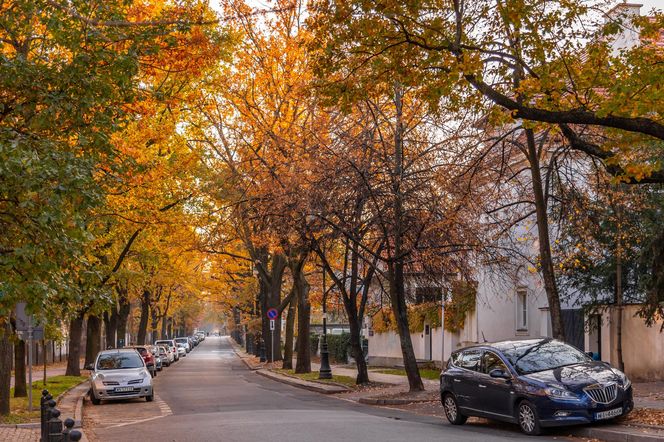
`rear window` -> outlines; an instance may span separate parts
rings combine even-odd
[[[134,352],[123,352],[119,353],[103,354],[99,356],[96,366],[97,370],[104,370],[125,369],[140,368],[144,366],[143,361],[139,354]]]

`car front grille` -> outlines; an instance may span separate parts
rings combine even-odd
[[[139,388],[135,388],[131,391],[108,391],[107,394],[109,396],[128,396],[140,393],[141,389]]]
[[[135,380],[131,380],[127,383],[130,384],[140,384],[142,381],[142,379],[133,379]]]
[[[604,385],[593,385],[585,388],[584,390],[587,395],[595,402],[602,404],[608,404],[614,401],[617,397],[617,392],[618,388],[616,383],[612,384]]]
[[[106,386],[118,386],[119,384],[119,382],[115,381],[103,381],[103,385]]]

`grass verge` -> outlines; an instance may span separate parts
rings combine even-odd
[[[428,369],[420,369],[419,371],[422,378],[433,380],[438,380],[440,376],[440,370]],[[370,371],[377,373],[390,374],[395,375],[406,376],[405,369],[379,369],[377,370],[373,369]]]
[[[47,378],[47,384],[44,386],[43,380],[37,381],[33,381],[32,389],[33,409],[32,413],[28,411],[28,397],[14,398],[14,387],[10,391],[10,414],[6,416],[0,416],[0,424],[14,424],[30,422],[39,420],[40,414],[39,408],[40,404],[41,392],[45,387],[55,399],[62,393],[88,379],[88,376],[53,376]]]
[[[355,388],[356,384],[355,382],[355,378],[349,376],[337,375],[333,374],[332,379],[324,380],[318,379],[319,373],[314,371],[310,373],[298,374],[294,373],[294,370],[284,369],[275,369],[276,372],[290,376],[296,377],[304,380],[328,383],[334,383],[341,384],[350,388]]]

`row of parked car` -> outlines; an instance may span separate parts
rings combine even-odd
[[[93,364],[84,367],[91,371],[91,379],[90,400],[95,405],[99,405],[104,400],[139,398],[144,398],[149,402],[154,399],[154,389],[152,381],[158,372],[185,357],[201,342],[205,339],[206,333],[198,331],[195,335],[155,341],[154,345],[134,345],[116,349],[109,349],[99,352]]]

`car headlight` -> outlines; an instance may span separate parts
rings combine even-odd
[[[101,373],[97,373],[93,375],[93,379],[96,380],[102,380],[104,379],[104,375]]]
[[[572,392],[562,387],[555,387],[552,386],[544,388],[545,394],[549,397],[554,399],[563,400],[578,400],[578,396]]]
[[[623,389],[626,390],[630,388],[632,384],[631,380],[623,373],[621,373],[621,377]]]
[[[612,369],[612,370],[615,374],[619,376],[622,386],[623,389],[626,390],[630,388],[632,384],[631,380],[622,372],[621,371],[616,369]]]

